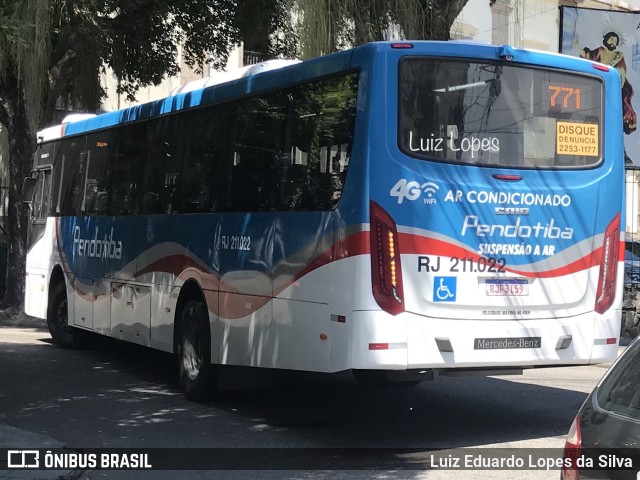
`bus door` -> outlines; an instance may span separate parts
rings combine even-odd
[[[92,273],[96,267],[96,261],[92,253],[90,241],[93,230],[93,223],[91,217],[82,217],[80,208],[83,200],[83,177],[86,158],[85,147],[86,137],[65,138],[56,152],[55,165],[55,190],[56,190],[54,210],[58,220],[57,242],[61,252],[61,263],[67,275],[68,283],[67,287],[69,324],[92,330],[93,326],[94,275]]]
[[[48,218],[51,214],[52,201],[51,197],[52,189],[52,168],[53,144],[38,149],[36,156],[36,166],[31,175],[35,177],[35,182],[31,204],[30,223],[28,231],[27,247],[29,254],[26,269],[25,305],[29,314],[38,316],[43,319],[46,315],[46,302],[42,301],[41,294],[48,279],[52,254],[53,240],[52,228],[47,229]],[[7,274],[3,270],[2,275]]]
[[[31,206],[31,223],[28,235],[27,249],[31,250],[44,234],[47,218],[51,216],[52,204],[52,187],[53,169],[52,164],[54,148],[54,144],[47,144],[39,148],[36,157],[36,165],[32,174],[35,178],[35,184]],[[47,252],[43,252],[43,255],[38,255],[39,259],[48,260],[51,255]],[[46,268],[47,265],[40,265],[39,268]]]

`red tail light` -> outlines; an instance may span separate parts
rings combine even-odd
[[[391,48],[396,49],[410,49],[414,48],[414,45],[412,43],[400,42],[396,42],[398,43],[393,43],[391,44]]]
[[[595,311],[601,314],[611,307],[615,297],[617,280],[617,273],[620,244],[620,235],[621,217],[619,213],[611,222],[606,229],[604,239],[602,250],[602,258],[600,268],[596,298]]]
[[[381,206],[370,200],[370,230],[372,285],[374,298],[380,307],[392,315],[396,315],[404,311],[402,276],[399,247],[398,246],[398,236],[395,222]]]
[[[562,476],[563,480],[579,480],[579,471],[577,463],[581,450],[581,434],[579,420],[577,416],[573,421],[569,430],[565,444],[563,456],[563,463]]]

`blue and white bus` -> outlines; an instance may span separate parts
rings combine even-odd
[[[620,79],[615,69],[582,59],[504,47],[447,42],[376,43],[176,95],[151,103],[66,123],[43,131],[25,193],[32,210],[26,270],[26,313],[46,320],[55,344],[75,348],[92,332],[176,354],[182,384],[189,398],[201,399],[209,393],[219,365],[325,372],[352,370],[362,380],[404,372],[450,373],[451,369],[488,370],[605,362],[616,357],[621,322],[624,183]]]

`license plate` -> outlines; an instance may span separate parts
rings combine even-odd
[[[529,293],[529,284],[527,280],[515,279],[501,279],[499,280],[486,280],[485,284],[486,286],[486,296],[527,296]]]

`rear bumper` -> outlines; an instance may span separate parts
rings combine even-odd
[[[612,309],[600,315],[593,312],[568,318],[556,319],[514,320],[446,320],[422,316],[406,312],[397,316],[392,316],[382,312],[354,312],[351,351],[351,369],[386,369],[391,370],[501,367],[524,367],[599,363],[615,360],[618,351],[621,311]]]

